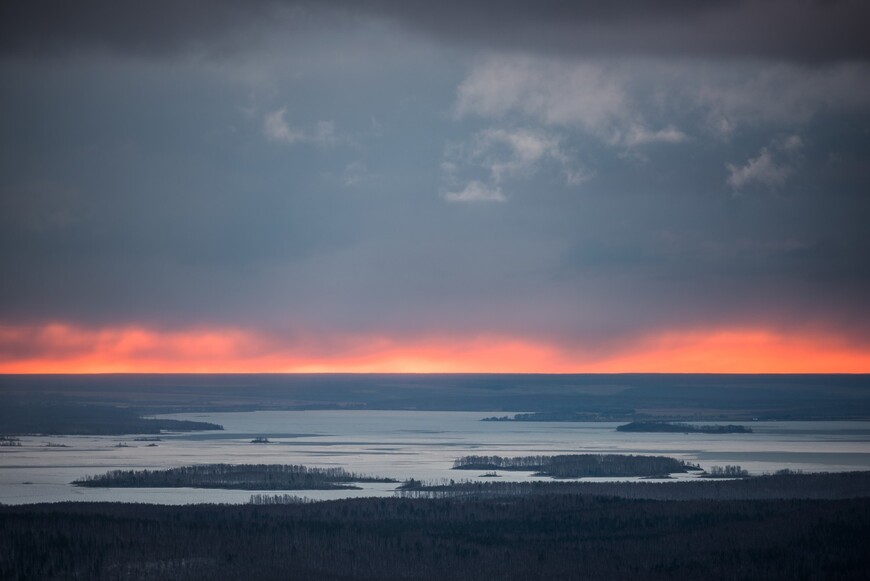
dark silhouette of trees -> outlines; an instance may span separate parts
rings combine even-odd
[[[495,456],[465,456],[454,461],[453,469],[462,470],[495,470],[532,471],[540,475],[556,478],[605,477],[658,476],[698,469],[697,466],[672,458],[660,456],[647,456],[612,454],[579,454],[575,455],[507,457]]]
[[[749,472],[738,465],[726,465],[725,467],[717,466],[712,466],[708,472],[702,476],[708,478],[744,478],[749,476]]]
[[[355,482],[394,482],[394,480],[351,473],[339,467],[325,468],[311,468],[300,465],[272,465],[268,464],[248,465],[207,464],[160,470],[114,470],[98,476],[87,476],[72,483],[78,486],[89,487],[118,487],[129,488],[162,487],[186,487],[255,490],[319,490],[360,488],[349,484]]]
[[[482,498],[555,495],[572,495],[617,497],[629,499],[666,500],[742,500],[777,499],[846,499],[870,496],[870,472],[826,473],[803,473],[786,470],[775,474],[742,479],[698,479],[670,482],[508,482],[504,481],[441,483],[424,483],[416,481],[414,486],[402,486],[396,493],[405,498]]]
[[[315,501],[294,495],[286,494],[255,494],[250,497],[248,504],[265,506],[272,505],[301,504]]]
[[[7,434],[84,435],[158,434],[164,431],[182,431],[223,430],[222,425],[198,421],[145,418],[132,409],[100,405],[87,405],[64,403],[36,403],[11,401],[4,401],[0,407],[0,425]]]
[[[169,506],[99,503],[76,503],[0,507],[0,578],[12,581],[56,579],[121,580],[193,580],[258,579],[375,580],[408,579],[445,580],[620,579],[715,581],[737,579],[791,580],[796,579],[865,580],[870,569],[870,499],[834,500],[675,501],[631,500],[570,494],[434,500],[364,499],[295,504]]]

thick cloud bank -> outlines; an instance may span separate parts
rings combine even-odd
[[[5,2],[0,9],[0,323],[0,359],[9,370],[20,360],[50,367],[128,357],[180,369],[185,365],[157,347],[162,339],[202,368],[233,360],[240,369],[475,370],[650,370],[651,360],[638,354],[681,354],[682,369],[765,369],[757,356],[805,362],[818,349],[818,370],[861,370],[870,336],[870,244],[865,217],[870,214],[870,75],[867,3],[854,1],[573,2],[326,2]]]

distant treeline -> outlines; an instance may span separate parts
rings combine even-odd
[[[341,468],[311,468],[300,465],[247,465],[208,464],[181,467],[164,470],[114,470],[99,476],[88,476],[72,483],[78,486],[89,487],[146,488],[165,488],[184,487],[253,490],[310,490],[355,489],[351,482],[393,482],[393,480],[350,473]]]
[[[408,498],[479,498],[545,495],[575,495],[616,497],[628,499],[665,500],[748,500],[771,499],[842,499],[870,497],[870,472],[826,473],[798,473],[785,470],[772,475],[759,476],[747,479],[717,480],[705,480],[695,479],[672,482],[510,482],[503,481],[469,482],[429,484],[413,480],[406,482],[395,494]]]
[[[611,409],[607,410],[585,411],[562,411],[519,413],[512,416],[496,416],[483,418],[481,421],[506,421],[529,422],[585,422],[608,421],[623,421],[632,417],[635,412],[631,409]]]
[[[655,432],[678,433],[694,433],[717,434],[744,433],[752,433],[752,429],[746,427],[742,425],[696,425],[684,423],[658,422],[632,422],[617,427],[616,430],[622,432]]]
[[[164,431],[180,431],[223,430],[221,425],[206,422],[143,418],[135,411],[131,409],[99,405],[62,404],[40,403],[15,403],[7,401],[5,405],[0,405],[0,425],[6,434],[84,435],[158,434]]]
[[[556,478],[607,477],[658,476],[698,469],[699,467],[670,457],[605,454],[578,454],[580,455],[529,456],[508,458],[499,456],[464,456],[454,461],[453,469],[464,470],[488,470],[533,471],[538,475]]]
[[[739,579],[865,581],[870,570],[870,500],[655,501],[547,494],[512,498],[451,500],[363,499],[297,504],[181,507],[137,504],[79,503],[0,507],[0,579],[21,581],[55,579],[122,580],[222,580],[237,579],[396,580],[400,579],[504,581],[546,579],[721,581]]]
[[[306,498],[288,494],[255,494],[250,497],[248,504],[264,506],[273,505],[300,504],[315,502],[315,501]]]
[[[126,407],[147,406],[147,414],[175,412],[230,411],[252,411],[258,409],[334,409],[482,411],[562,413],[567,409],[581,421],[598,419],[614,421],[657,420],[743,423],[755,418],[762,420],[823,420],[870,419],[870,374],[759,375],[680,374],[444,374],[159,374],[99,375],[0,375],[0,403],[37,399],[55,403],[60,396]],[[558,416],[546,421],[559,421]]]
[[[719,466],[713,466],[702,476],[706,478],[744,478],[749,476],[749,472],[738,465],[727,465],[723,467]]]

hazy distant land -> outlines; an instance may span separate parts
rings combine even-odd
[[[728,425],[696,425],[683,423],[661,422],[633,422],[628,424],[618,426],[616,430],[621,432],[678,433],[730,434],[735,433],[752,433],[752,429],[742,425],[726,424]]]
[[[710,424],[702,425],[689,424],[684,422],[650,421],[635,421],[617,427],[616,431],[627,432],[647,432],[724,434],[729,433],[751,433],[752,429],[742,425],[714,425]],[[629,414],[609,415],[593,414],[573,412],[535,412],[529,413],[516,414],[512,416],[497,416],[484,418],[480,421],[501,422],[573,422],[612,421],[618,417],[627,417]]]
[[[115,435],[138,434],[158,434],[164,431],[172,431],[179,432],[223,429],[222,425],[206,422],[183,420],[144,418],[135,410],[107,405],[90,405],[60,401],[59,403],[32,402],[24,403],[7,400],[0,408],[0,433],[19,435],[32,434],[55,435]]]
[[[870,419],[870,375],[835,375],[613,374],[544,375],[508,374],[232,374],[127,374],[119,375],[0,375],[0,410],[12,403],[89,404],[121,406],[145,415],[181,412],[331,409],[481,411],[501,413],[503,417],[519,414],[517,420],[576,421],[614,421],[743,422],[755,420],[829,420]]]

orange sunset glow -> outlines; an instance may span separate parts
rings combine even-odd
[[[593,349],[583,346],[566,346],[502,336],[456,337],[428,337],[400,340],[382,336],[360,336],[331,339],[297,337],[287,340],[236,329],[198,329],[162,332],[138,327],[123,327],[93,330],[55,323],[39,327],[0,327],[0,373],[254,373],[371,372],[422,373],[623,373],[628,372],[733,373],[870,373],[870,353],[825,335],[788,336],[769,331],[734,329],[660,333],[641,338],[622,348]]]

